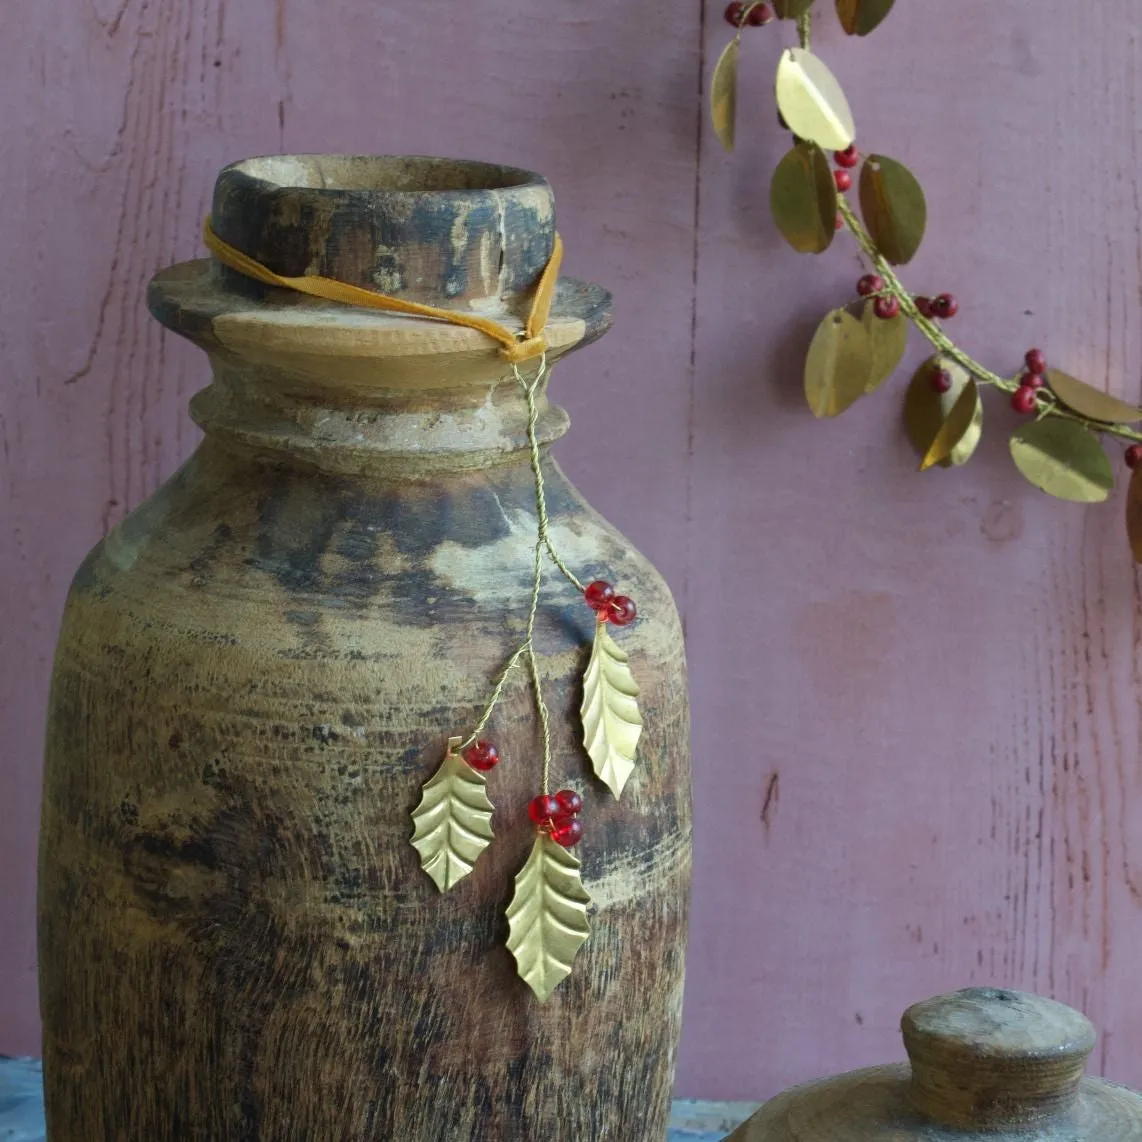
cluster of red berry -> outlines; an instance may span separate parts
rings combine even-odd
[[[609,622],[620,627],[628,625],[634,621],[637,616],[637,609],[633,600],[623,595],[616,595],[614,588],[610,583],[602,580],[595,580],[584,589],[584,596],[587,603],[596,613],[600,622]]]
[[[581,795],[573,790],[563,789],[553,795],[541,794],[532,799],[528,807],[528,813],[531,820],[540,830],[548,832],[554,842],[568,849],[579,843],[583,834],[582,822],[578,819],[583,803]]]
[[[887,320],[896,316],[901,311],[897,297],[882,294],[886,283],[878,274],[867,274],[857,282],[857,291],[863,298],[875,295],[874,310],[877,317]],[[955,296],[949,293],[944,293],[934,298],[916,296],[914,302],[921,315],[930,319],[947,319],[955,316],[959,311],[959,303]]]
[[[1020,414],[1028,414],[1036,410],[1038,404],[1037,391],[1045,385],[1044,374],[1047,368],[1047,362],[1044,354],[1039,348],[1028,350],[1025,356],[1026,371],[1021,379],[1019,388],[1012,394],[1011,403],[1013,409]]]
[[[735,0],[727,6],[724,13],[726,21],[736,28],[740,28],[745,25],[757,27],[770,23],[775,17],[769,3],[752,4],[752,5]]]

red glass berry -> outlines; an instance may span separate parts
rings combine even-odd
[[[761,3],[752,8],[749,14],[747,22],[751,26],[757,27],[766,25],[774,19],[773,12],[768,3]]]
[[[463,758],[472,768],[484,772],[489,771],[497,765],[500,760],[497,748],[491,743],[483,740],[474,743],[463,751]]]
[[[932,390],[939,394],[943,394],[949,392],[953,384],[953,379],[950,373],[943,369],[937,369],[931,374],[930,383]]]
[[[877,317],[884,320],[888,320],[897,316],[900,310],[900,305],[898,299],[892,296],[880,296],[875,299],[874,304],[874,312]]]
[[[577,818],[571,818],[556,825],[551,831],[551,838],[562,847],[569,848],[579,843],[583,834],[583,823]]]
[[[609,583],[602,580],[596,580],[587,585],[583,592],[587,604],[594,610],[599,612],[608,608],[615,596],[614,587]]]
[[[839,231],[844,227],[845,223],[844,217],[839,213],[837,213],[835,221],[835,230]]]
[[[929,319],[933,318],[932,302],[927,296],[916,296],[913,301],[918,311],[922,317]]]
[[[834,154],[834,158],[837,165],[843,168],[850,169],[855,168],[860,162],[860,153],[854,144],[843,151],[839,151]]]
[[[955,316],[959,310],[958,300],[952,294],[944,293],[932,300],[930,304],[933,317],[941,319],[947,319]]]
[[[1127,449],[1125,455],[1125,462],[1130,469],[1136,469],[1142,462],[1142,445],[1138,444],[1134,444]]]
[[[852,176],[847,170],[834,170],[834,178],[836,187],[839,193],[844,193],[850,190],[853,184]]]
[[[884,289],[885,284],[882,278],[878,275],[872,274],[868,274],[859,279],[857,286],[858,295],[867,297]]]
[[[608,616],[610,621],[617,626],[627,626],[637,618],[637,609],[633,600],[626,596],[616,596],[611,602]]]
[[[531,820],[534,824],[541,826],[549,824],[560,812],[560,807],[556,797],[546,794],[541,794],[532,799],[528,807],[528,813]]]
[[[726,21],[735,27],[741,27],[745,8],[745,5],[738,0],[733,0],[727,7],[724,14]]]
[[[1043,376],[1035,373],[1028,373],[1021,379],[1021,385],[1036,390],[1044,387],[1045,382]]]
[[[1029,386],[1021,385],[1012,396],[1011,401],[1012,408],[1018,413],[1027,414],[1035,410],[1037,406],[1037,399],[1035,390]]]
[[[581,812],[583,804],[582,796],[574,790],[562,789],[554,795],[562,814],[576,815]]]
[[[1041,375],[1046,371],[1047,365],[1047,361],[1044,352],[1036,347],[1027,351],[1025,358],[1025,362],[1028,372],[1035,375]]]

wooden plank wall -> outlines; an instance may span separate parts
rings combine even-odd
[[[992,402],[982,451],[967,471],[916,476],[892,390],[833,424],[814,424],[799,399],[799,364],[816,318],[846,298],[860,269],[851,244],[807,260],[785,249],[766,216],[767,176],[788,142],[776,126],[769,86],[784,32],[755,30],[746,38],[740,153],[727,159],[702,124],[698,92],[728,33],[716,0],[571,0],[537,6],[518,0],[79,0],[7,0],[0,49],[0,232],[6,265],[0,285],[0,1052],[35,1052],[34,864],[43,709],[55,629],[70,573],[88,547],[174,468],[196,441],[183,407],[205,376],[196,352],[163,335],[142,309],[146,279],[163,264],[193,255],[214,172],[232,158],[281,150],[424,152],[494,159],[544,170],[556,189],[570,272],[613,287],[620,321],[606,341],[560,369],[555,388],[576,422],[558,454],[582,488],[667,573],[685,613],[693,678],[697,853],[688,1011],[678,1087],[685,1096],[758,1099],[797,1079],[898,1056],[896,1019],[911,1000],[985,981],[1037,989],[1082,1006],[1105,1030],[1096,1064],[1113,1078],[1142,1085],[1142,845],[1137,582],[1121,532],[1121,502],[1090,510],[1046,501],[1012,472],[1003,437],[1014,416]],[[1036,342],[1057,362],[1130,399],[1142,398],[1142,216],[1137,119],[1142,86],[1135,2],[902,0],[894,17],[868,41],[847,42],[827,12],[817,42],[849,90],[865,144],[910,162],[930,192],[932,237],[906,278],[919,291],[955,290],[964,304],[953,329],[980,358],[1005,372]]]

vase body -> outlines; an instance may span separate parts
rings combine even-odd
[[[594,616],[568,583],[548,577],[538,617],[537,647],[555,738],[553,781],[584,791],[583,880],[595,901],[592,936],[552,999],[540,1006],[519,978],[505,945],[505,904],[534,837],[525,806],[538,789],[542,753],[526,672],[514,674],[487,730],[505,759],[489,777],[497,838],[459,887],[442,896],[420,868],[408,818],[451,735],[468,733],[526,622],[537,514],[518,387],[479,333],[282,297],[199,263],[167,270],[152,286],[152,312],[210,352],[215,382],[191,406],[207,436],[184,467],[89,554],[71,587],[56,657],[49,718],[40,873],[40,964],[50,1142],[275,1142],[664,1139],[681,1007],[690,845],[688,723],[680,628],[667,588],[647,562],[587,506],[543,449],[553,537],[581,578],[605,576],[638,600],[642,618],[622,634],[641,688],[645,726],[636,770],[620,802],[589,774],[576,712]],[[264,260],[321,243],[383,251],[387,290],[463,303],[479,286],[457,248],[455,214],[474,210],[419,189],[416,168],[396,190],[434,221],[376,200],[361,176],[338,204],[318,203],[325,234],[313,237],[306,178],[264,178],[280,202],[255,254]],[[565,282],[553,311],[554,356],[606,328],[610,303],[602,291]],[[550,243],[541,184],[510,226],[501,201],[497,225],[540,264]],[[386,210],[420,233],[421,251],[407,265],[371,232],[354,247],[354,211],[374,225]],[[259,186],[228,186],[222,174],[214,218],[239,229],[264,203]],[[481,238],[477,217],[470,245],[492,281],[489,305],[510,306],[513,284]],[[542,439],[560,436],[566,418],[542,398]],[[432,259],[433,231],[451,210],[450,254]],[[497,180],[461,167],[469,200]],[[321,272],[352,276],[335,249]]]

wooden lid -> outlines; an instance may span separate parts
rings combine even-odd
[[[989,1142],[1137,1142],[1142,1139],[1142,1098],[1123,1088],[1081,1076],[1095,1039],[1094,1028],[1084,1016],[1061,1004],[1029,994],[978,987],[918,1004],[906,1011],[901,1025],[912,1066],[896,1065],[856,1072],[791,1090],[770,1101],[726,1142],[961,1142],[966,1133],[984,1133]]]

